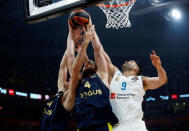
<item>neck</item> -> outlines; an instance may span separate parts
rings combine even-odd
[[[95,74],[93,73],[94,74],[90,73],[88,74],[83,74],[83,78],[87,78],[93,76]]]
[[[136,76],[136,73],[133,71],[127,71],[123,72],[123,75],[127,77],[132,76]]]
[[[86,70],[84,71],[83,72],[83,78],[90,77],[95,74],[96,74],[96,70]]]

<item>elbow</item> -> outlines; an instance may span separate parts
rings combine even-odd
[[[166,77],[164,81],[164,85],[165,84],[168,82],[168,78]]]
[[[168,78],[167,77],[163,79],[161,83],[161,85],[165,85],[168,81]]]
[[[72,51],[67,50],[67,57],[69,58],[74,57],[74,53],[73,55]]]
[[[164,84],[166,84],[168,82],[168,78],[166,74],[164,80]]]

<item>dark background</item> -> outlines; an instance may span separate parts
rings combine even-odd
[[[111,58],[113,64],[119,67],[126,60],[134,59],[139,62],[143,71],[143,75],[148,76],[157,76],[156,69],[152,66],[149,56],[153,48],[161,58],[163,66],[167,72],[168,78],[168,83],[156,90],[147,91],[145,96],[143,105],[144,117],[147,127],[151,131],[158,131],[162,130],[171,131],[180,131],[189,129],[189,98],[170,99],[172,94],[189,94],[189,84],[188,80],[189,76],[189,50],[188,52],[189,44],[189,4],[178,4],[156,10],[151,10],[139,15],[135,12],[151,7],[155,0],[138,0],[131,11],[130,20],[133,27],[116,30],[116,29],[105,29],[106,18],[102,11],[96,7],[92,7],[85,9],[90,13],[97,32],[105,50]],[[69,14],[43,22],[35,24],[29,24],[24,21],[24,9],[22,0],[8,0],[4,1],[0,1],[0,87],[6,89],[13,89],[18,91],[53,95],[57,92],[57,81],[59,66],[62,56],[66,48],[66,43],[68,32],[67,19]],[[0,94],[0,106],[4,108],[0,110],[0,130],[6,131],[9,130],[23,131],[30,130],[38,130],[42,111],[45,100],[32,100],[28,98]],[[183,17],[178,21],[167,14],[174,8],[180,9]],[[89,57],[93,59],[93,53],[91,45],[88,50]],[[164,100],[160,99],[159,95],[165,95],[169,96],[169,100]],[[154,101],[146,101],[150,96],[157,99]],[[169,2],[172,0],[156,0],[162,3]]]

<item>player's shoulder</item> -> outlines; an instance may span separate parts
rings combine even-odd
[[[122,76],[122,72],[116,67],[115,68],[113,75],[114,76]]]
[[[111,72],[112,75],[117,69],[117,67],[111,63],[108,63],[108,72]]]
[[[145,82],[151,78],[146,76],[141,76],[143,82]]]
[[[114,71],[119,70],[117,66],[112,64],[112,70]]]
[[[122,76],[122,72],[118,69],[114,72],[113,76],[112,81],[118,81],[122,80],[123,74]]]

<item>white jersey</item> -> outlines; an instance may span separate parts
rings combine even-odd
[[[142,120],[143,114],[142,107],[143,97],[145,93],[143,87],[142,76],[131,76],[127,77],[123,76],[121,72],[118,70],[117,70],[114,75],[112,80],[110,84],[110,100],[112,107],[112,109],[116,116],[118,117],[119,121],[120,124],[113,129],[115,131],[146,131],[146,129],[144,121]]]

